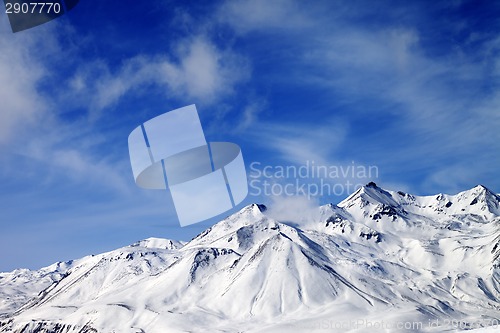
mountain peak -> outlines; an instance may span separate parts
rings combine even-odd
[[[488,199],[498,200],[498,195],[486,187],[482,185],[478,185],[468,190],[463,191],[457,194],[457,197],[469,198]]]
[[[254,203],[244,207],[237,212],[227,217],[196,236],[188,243],[188,247],[190,246],[202,244],[213,241],[214,239],[218,238],[222,235],[232,232],[246,226],[251,225],[266,218],[263,212],[267,209],[266,205]]]
[[[361,187],[361,188],[365,193],[370,194],[376,194],[377,196],[382,195],[388,197],[392,197],[392,194],[388,191],[380,187],[374,182],[370,182],[364,186]]]
[[[481,211],[488,211],[496,215],[500,215],[500,197],[496,194],[486,187],[482,185],[477,185],[471,189],[461,192],[456,195],[457,199],[471,206],[476,207]]]
[[[339,203],[338,206],[343,208],[352,207],[357,202],[363,207],[369,204],[382,204],[394,206],[397,206],[398,204],[394,199],[391,193],[378,186],[375,182],[370,182],[366,185],[361,187],[356,191],[348,197]]]
[[[459,196],[474,196],[491,197],[495,198],[499,196],[496,194],[488,188],[486,186],[479,184],[467,190],[461,192],[456,195]]]
[[[490,189],[483,185],[479,184],[471,189],[470,191],[472,191],[479,194],[489,195],[494,196],[496,197],[497,195],[492,191]]]
[[[398,216],[403,220],[408,220],[408,213],[412,213],[421,216],[427,216],[427,220],[445,220],[449,217],[467,215],[479,217],[485,220],[500,215],[500,196],[496,194],[483,185],[478,185],[470,189],[454,195],[442,194],[430,196],[418,196],[398,191],[399,192],[388,191],[378,186],[373,181],[362,187],[337,205],[348,212],[352,215],[357,217],[361,221],[368,217],[375,217],[377,221],[380,214],[390,213],[392,220]]]
[[[251,209],[256,209],[260,211],[260,212],[264,212],[268,209],[267,208],[264,204],[260,204],[254,203],[250,205],[253,208]]]

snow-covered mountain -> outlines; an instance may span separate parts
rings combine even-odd
[[[6,273],[0,273],[0,318],[4,317],[18,309],[36,296],[40,296],[51,285],[58,282],[64,278],[70,273],[83,268],[92,266],[104,258],[119,256],[115,251],[95,256],[88,256],[81,259],[64,262],[59,262],[36,271],[24,269],[19,269]],[[157,238],[149,238],[131,245],[127,248],[121,249],[120,256],[124,253],[132,253],[134,255],[141,250],[145,252],[145,249],[154,249],[155,251],[168,250],[173,250],[182,247],[185,243],[177,241]],[[138,248],[135,252],[133,248]]]
[[[216,224],[187,243],[158,239],[148,239],[114,251],[65,263],[58,263],[38,271],[21,270],[0,274],[0,295],[6,299],[0,304],[4,317],[0,322],[0,332],[247,332],[308,332],[316,330],[364,332],[443,331],[462,328],[498,327],[500,319],[500,197],[481,185],[455,195],[416,196],[401,192],[386,191],[371,183],[361,188],[339,204],[319,207],[315,218],[307,220],[297,216],[296,221],[278,221],[270,218],[265,206],[254,204]]]

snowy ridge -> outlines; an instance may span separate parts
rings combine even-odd
[[[11,312],[20,307],[34,297],[41,291],[48,287],[55,282],[61,279],[73,262],[60,262],[36,271],[32,271],[25,269],[18,269],[8,273],[0,273],[0,317]]]
[[[35,272],[20,270],[0,275],[0,293],[14,295],[21,290],[24,298],[4,303],[4,319],[0,320],[0,332],[179,332],[191,331],[230,332],[310,332],[328,320],[329,325],[347,320],[385,321],[389,323],[439,321],[439,328],[421,326],[417,331],[439,332],[454,328],[446,323],[452,320],[466,323],[470,329],[492,326],[500,320],[500,197],[481,185],[455,195],[418,196],[385,190],[370,182],[337,205],[330,204],[318,208],[317,217],[306,222],[299,216],[296,221],[278,221],[266,216],[266,206],[253,204],[216,224],[187,243],[151,238],[114,251],[69,262],[56,264]],[[374,328],[350,326],[341,331],[372,332]],[[23,276],[32,289],[17,283],[16,276]]]
[[[142,247],[152,249],[162,249],[173,250],[178,249],[185,245],[185,242],[172,240],[168,239],[164,239],[151,237],[147,239],[139,241],[129,246],[134,247]]]

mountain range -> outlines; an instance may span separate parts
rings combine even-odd
[[[22,269],[0,274],[0,332],[104,333],[177,332],[436,332],[468,330],[491,333],[500,327],[500,196],[481,185],[455,195],[420,196],[383,189],[370,182],[338,204],[319,206],[311,216],[282,220],[273,219],[272,208],[259,204],[252,204],[214,225],[188,242],[152,238],[109,252],[66,262],[60,262],[36,271]]]

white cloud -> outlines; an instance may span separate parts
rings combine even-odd
[[[299,223],[303,223],[318,222],[320,215],[319,204],[320,203],[313,199],[309,199],[305,196],[270,196],[271,201],[269,208],[265,213],[265,214],[274,219],[280,221]]]
[[[255,98],[249,103],[245,106],[241,113],[241,117],[238,124],[235,129],[236,132],[244,131],[248,129],[252,126],[255,125],[259,127],[258,123],[257,125],[259,114],[265,111],[267,104],[263,99]]]
[[[218,49],[214,44],[204,37],[196,37],[179,43],[176,56],[180,60],[178,64],[171,61],[165,61],[161,64],[162,70],[160,79],[177,95],[182,95],[187,94],[188,97],[207,100],[207,102],[212,102],[233,91],[234,85],[248,78],[248,65],[243,58],[230,51]]]
[[[106,188],[112,188],[118,191],[124,191],[126,187],[122,169],[114,162],[96,152],[100,143],[96,141],[97,135],[87,133],[92,130],[91,124],[76,121],[69,122],[59,118],[71,101],[60,103],[58,90],[47,91],[46,87],[42,88],[46,81],[50,81],[53,69],[51,59],[60,56],[61,48],[59,30],[49,25],[15,34],[9,32],[3,33],[0,39],[0,98],[1,102],[0,123],[0,143],[2,167],[2,176],[8,178],[17,177],[30,178],[42,183],[47,180],[56,184],[64,183],[71,180],[80,184],[94,184]],[[72,87],[85,91],[84,78],[72,81]],[[29,163],[24,162],[27,157]],[[68,91],[63,88],[59,91]]]
[[[143,94],[152,88],[156,91],[163,91],[167,99],[178,98],[190,103],[200,101],[207,105],[214,103],[233,93],[236,86],[250,77],[250,70],[247,60],[229,49],[216,46],[209,36],[203,34],[187,37],[175,43],[168,54],[168,47],[160,54],[143,54],[123,60],[122,64],[110,65],[105,58],[92,57],[83,59],[78,56],[78,45],[63,45],[62,33],[70,29],[59,21],[14,35],[7,29],[0,40],[0,99],[2,103],[0,115],[0,144],[3,151],[2,160],[2,176],[7,177],[21,173],[29,174],[40,182],[70,182],[74,184],[97,186],[123,193],[133,183],[128,164],[128,160],[116,157],[112,147],[103,148],[103,138],[97,134],[97,120],[105,109],[116,106],[126,94]],[[49,92],[41,89],[41,85],[55,78],[65,80],[56,84],[61,88]],[[85,109],[89,111],[89,117],[66,117],[65,113]],[[66,61],[65,73],[61,73],[56,60]],[[32,162],[20,164],[20,159],[27,159]],[[8,22],[2,20],[2,25],[8,28]]]
[[[136,93],[147,86],[156,86],[164,90],[165,95],[170,98],[181,98],[192,103],[193,100],[211,104],[232,93],[235,86],[249,77],[249,67],[244,58],[228,50],[223,50],[217,47],[207,37],[200,36],[180,41],[174,48],[173,55],[161,55],[155,56],[141,55],[125,60],[120,68],[114,71],[104,62],[98,60],[84,66],[74,74],[69,83],[80,96],[82,102],[91,104],[92,117],[98,117],[100,112],[107,107],[112,107],[127,93]],[[74,99],[73,95],[67,97]]]
[[[1,102],[0,123],[0,144],[6,144],[16,136],[20,135],[23,128],[27,129],[34,125],[46,115],[47,107],[47,99],[38,92],[37,86],[47,73],[45,69],[38,59],[37,55],[44,54],[43,45],[36,40],[41,37],[39,34],[19,35],[4,33],[0,39],[0,98]]]
[[[218,19],[222,22],[228,23],[237,31],[244,33],[256,30],[263,31],[270,29],[290,30],[288,29],[299,30],[311,25],[313,21],[310,17],[302,15],[302,6],[300,2],[288,0],[277,0],[273,1],[259,0],[231,0],[225,2],[220,8],[218,14]]]

